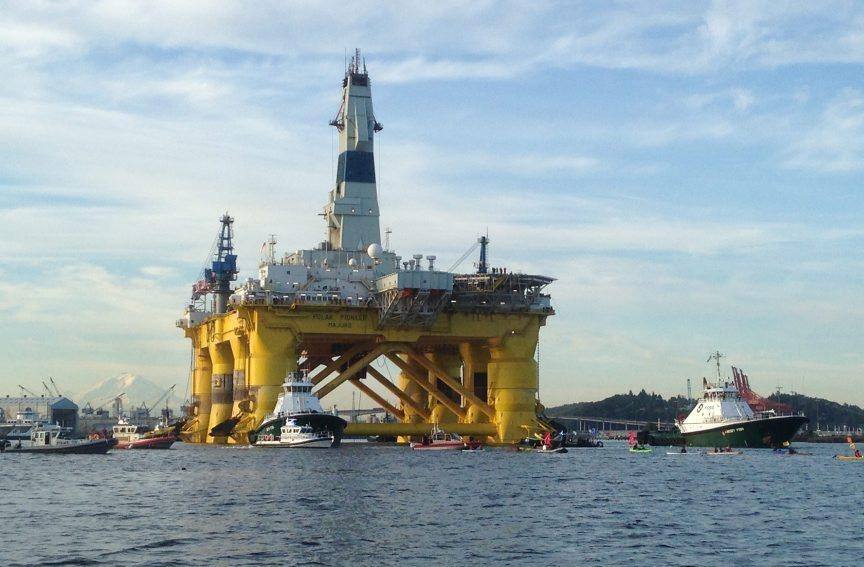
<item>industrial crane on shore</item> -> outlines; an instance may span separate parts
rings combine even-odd
[[[167,407],[167,398],[175,388],[177,384],[174,384],[161,394],[157,400],[148,407],[146,403],[142,403],[139,409],[143,410],[149,418],[151,410],[155,408],[164,400],[166,401],[166,409]]]

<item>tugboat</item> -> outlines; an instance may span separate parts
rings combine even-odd
[[[329,440],[328,447],[338,447],[341,441],[342,433],[347,424],[345,420],[333,414],[324,411],[317,396],[312,393],[313,384],[309,379],[306,370],[288,373],[279,395],[273,412],[265,417],[262,423],[250,436],[251,443],[256,446],[298,446],[288,442],[281,444],[283,433],[287,434],[286,440],[301,432],[304,436],[308,431],[294,432],[294,428],[308,428],[322,444],[325,438]]]
[[[117,449],[169,449],[178,438],[169,430],[145,431],[139,426],[131,424],[121,416],[117,424],[112,427],[113,438],[117,441]]]
[[[19,440],[13,443],[7,440],[0,441],[0,452],[11,453],[75,454],[105,454],[118,443],[113,439],[102,439],[72,440],[63,438],[63,428],[57,425],[40,425],[34,426],[31,430],[29,439]]]
[[[423,451],[428,450],[432,451],[453,450],[467,450],[474,451],[481,448],[481,444],[475,440],[464,441],[462,437],[455,433],[447,433],[441,429],[436,425],[433,429],[431,435],[424,435],[420,442],[411,442],[410,446],[412,450],[419,450]]]
[[[722,380],[720,372],[720,359],[723,355],[715,351],[708,360],[716,360],[718,381],[715,385],[703,378],[704,393],[690,414],[676,425],[685,438],[686,446],[707,447],[762,448],[776,448],[786,446],[797,433],[801,426],[808,422],[808,418],[802,415],[778,415],[772,410],[755,413],[741,396],[735,383]]]

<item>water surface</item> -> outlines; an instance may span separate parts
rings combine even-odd
[[[861,492],[864,464],[833,461],[829,456],[849,449],[839,445],[797,445],[814,456],[779,457],[766,450],[748,450],[742,457],[668,456],[662,447],[647,455],[629,454],[623,444],[611,442],[601,449],[571,449],[567,455],[549,455],[492,450],[477,453],[415,452],[403,447],[345,446],[338,450],[295,450],[177,445],[169,451],[127,451],[95,456],[1,455],[0,496],[4,521],[0,565],[416,565],[510,564],[515,565],[861,565],[864,560],[864,541]]]

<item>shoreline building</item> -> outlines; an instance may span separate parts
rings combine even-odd
[[[78,425],[78,405],[65,396],[33,396],[13,397],[8,395],[0,398],[0,415],[3,421],[13,421],[20,415],[27,416],[28,420],[60,425],[65,428],[76,429]]]

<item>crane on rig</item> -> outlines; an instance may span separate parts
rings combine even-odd
[[[212,294],[214,299],[214,313],[225,313],[227,309],[228,299],[231,293],[231,282],[237,280],[237,256],[234,252],[233,239],[233,225],[234,219],[226,212],[220,219],[221,227],[208,256],[210,260],[210,268],[206,267],[206,262],[201,274],[201,278],[193,285],[191,301],[194,302],[203,298],[208,294]]]

